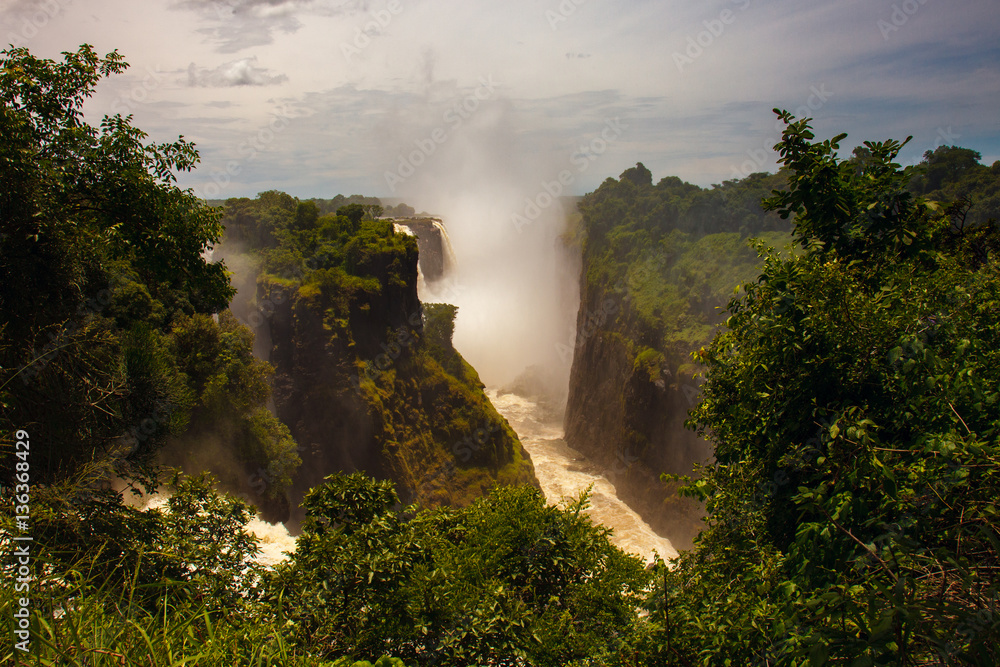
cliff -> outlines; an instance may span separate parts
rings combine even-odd
[[[306,224],[292,224],[274,234],[278,242],[254,252],[257,290],[246,319],[256,326],[258,341],[270,341],[263,351],[275,370],[273,384],[274,413],[291,430],[303,462],[291,487],[291,530],[302,517],[297,505],[303,494],[331,473],[359,471],[394,482],[403,503],[464,506],[497,484],[537,484],[531,463],[512,429],[489,403],[478,376],[451,345],[454,307],[420,303],[417,296],[418,254],[417,240],[384,221],[301,215],[301,203],[295,207]]]
[[[454,268],[455,258],[441,220],[434,218],[425,217],[421,218],[412,217],[410,218],[393,218],[394,229],[416,237],[419,250],[419,268],[422,278],[429,284],[435,283],[446,277],[447,273]]]
[[[774,246],[787,243],[786,222],[760,210],[758,195],[780,185],[780,177],[757,175],[708,190],[667,177],[654,186],[649,172],[640,164],[622,174],[619,180],[609,179],[581,202],[583,259],[580,288],[581,299],[565,420],[565,440],[573,447],[604,466],[620,497],[638,511],[649,524],[684,549],[701,528],[702,509],[692,501],[676,496],[674,484],[660,482],[661,473],[686,475],[711,456],[711,445],[684,426],[688,412],[698,400],[698,368],[690,355],[712,339],[734,287],[756,275],[759,265],[757,255],[746,243],[748,236],[762,236]]]

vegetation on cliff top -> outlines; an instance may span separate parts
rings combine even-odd
[[[292,384],[292,399],[279,397],[277,408],[298,439],[308,442],[324,437],[319,420],[337,418],[336,411],[353,412],[355,399],[363,404],[372,442],[357,442],[357,449],[376,449],[367,472],[395,480],[405,500],[430,504],[466,505],[497,484],[535,483],[532,469],[514,432],[488,401],[477,373],[451,345],[456,308],[448,304],[420,304],[416,298],[417,243],[413,236],[395,232],[391,221],[370,218],[371,211],[356,203],[340,208],[333,214],[320,216],[315,201],[299,201],[286,194],[270,191],[256,197],[228,200],[223,217],[227,231],[220,252],[229,257],[234,249],[251,258],[255,268],[248,271],[244,289],[257,288],[256,311],[262,312],[260,303],[276,304],[281,314],[263,313],[257,324],[268,326],[267,318],[278,317],[287,330],[275,343],[273,360],[282,380]],[[323,414],[303,415],[300,406],[324,401]],[[310,468],[324,468],[322,457],[304,453]],[[313,470],[316,482],[335,469]]]
[[[603,328],[616,330],[625,337],[635,358],[650,348],[662,353],[672,375],[689,363],[689,353],[710,341],[722,319],[720,308],[732,294],[733,287],[757,274],[760,258],[745,242],[753,235],[779,248],[789,242],[788,223],[760,208],[761,197],[784,186],[785,174],[755,174],[738,181],[729,181],[708,190],[668,176],[653,185],[651,173],[640,163],[621,174],[620,180],[608,179],[580,203],[585,233],[584,250],[587,289],[606,298],[616,299],[625,304]]]

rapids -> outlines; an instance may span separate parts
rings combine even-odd
[[[258,545],[261,550],[255,559],[260,565],[271,567],[287,558],[287,552],[294,552],[296,544],[295,539],[288,531],[284,524],[272,524],[262,520],[258,514],[247,525],[245,530],[258,538]],[[170,494],[165,492],[160,492],[137,499],[126,494],[126,503],[144,510],[158,509],[164,511],[169,511],[167,504]]]
[[[653,531],[636,512],[617,497],[616,490],[601,469],[565,443],[561,423],[552,423],[543,417],[544,412],[535,402],[512,393],[501,393],[492,389],[486,392],[494,406],[507,419],[531,457],[539,483],[548,503],[556,503],[565,498],[576,498],[592,484],[590,507],[587,512],[594,522],[613,529],[612,541],[623,550],[637,555],[651,563],[656,552],[664,559],[675,557],[677,552],[669,540]]]

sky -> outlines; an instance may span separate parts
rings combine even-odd
[[[988,165],[1000,157],[1000,13],[997,0],[504,0],[0,0],[0,40],[53,60],[87,42],[101,55],[117,49],[131,65],[127,72],[102,81],[83,109],[89,122],[97,125],[104,115],[129,114],[151,141],[168,142],[182,135],[200,150],[201,165],[177,181],[205,199],[226,199],[276,189],[301,198],[359,194],[400,201],[443,218],[459,264],[446,283],[420,294],[423,301],[447,301],[460,306],[453,342],[491,387],[507,384],[526,369],[565,383],[576,338],[579,264],[560,239],[565,219],[562,195],[584,195],[641,160],[657,180],[672,175],[704,187],[776,168],[773,149],[782,134],[773,107],[811,118],[819,139],[846,132],[842,156],[864,141],[913,138],[899,158],[908,165],[942,144],[978,149]]]
[[[705,187],[757,171],[775,171],[773,145],[781,135],[771,109],[777,106],[812,118],[819,138],[847,131],[844,154],[865,140],[913,138],[900,159],[909,164],[940,144],[961,145],[979,150],[988,164],[1000,157],[1000,4],[994,0],[717,0],[713,2],[662,0],[175,0],[0,0],[1,40],[50,59],[88,42],[101,54],[117,49],[131,65],[127,73],[103,81],[85,109],[93,124],[105,114],[134,114],[134,123],[159,142],[185,136],[200,148],[202,166],[179,181],[204,197],[250,196],[277,188],[303,198],[353,193],[410,199],[420,210],[422,194],[433,188],[461,192],[498,173],[517,172],[527,208],[543,191],[582,195],[641,160],[658,179],[672,174]]]

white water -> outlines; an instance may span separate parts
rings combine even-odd
[[[614,487],[598,466],[589,461],[580,453],[569,447],[563,439],[563,430],[560,424],[549,423],[541,416],[542,412],[535,402],[512,393],[500,394],[495,390],[488,390],[488,395],[492,403],[507,420],[518,435],[533,462],[537,478],[548,503],[556,503],[566,498],[576,499],[589,486],[593,485],[588,514],[595,522],[613,529],[612,542],[622,549],[640,556],[650,563],[654,558],[654,552],[666,560],[678,555],[670,540],[659,535],[633,510],[618,498]]]
[[[287,552],[294,552],[296,544],[294,537],[290,535],[284,524],[271,524],[256,516],[246,525],[246,531],[259,539],[258,545],[261,549],[255,560],[260,564],[266,567],[270,567],[288,558]],[[136,499],[134,496],[126,495],[126,503],[146,510],[157,509],[169,511],[166,504],[170,497],[169,493],[156,493],[151,495]]]
[[[552,423],[542,416],[544,412],[535,402],[512,393],[500,394],[495,390],[488,390],[489,399],[515,430],[533,462],[537,479],[548,502],[557,503],[564,499],[575,499],[592,484],[590,506],[586,512],[595,522],[613,529],[612,542],[625,551],[635,554],[651,563],[655,553],[666,560],[677,556],[677,551],[668,539],[659,535],[633,510],[617,497],[616,490],[600,468],[565,443],[561,424]],[[295,552],[295,541],[283,524],[270,524],[257,517],[247,526],[247,530],[259,537],[261,550],[256,561],[270,567],[288,557],[284,552]],[[150,506],[163,505],[164,498],[151,502]]]
[[[457,260],[450,238],[444,225],[439,220],[433,220],[433,226],[439,231],[442,242],[442,259],[444,275],[454,272],[457,267]]]
[[[678,554],[668,539],[659,535],[633,510],[617,497],[616,490],[600,468],[565,443],[561,425],[545,419],[543,410],[533,401],[512,393],[500,394],[495,388],[487,391],[489,399],[515,430],[532,460],[537,478],[547,501],[553,503],[578,498],[583,491],[591,487],[590,507],[585,511],[595,522],[613,529],[612,542],[625,551],[635,554],[651,563],[655,553],[666,560]],[[258,515],[247,525],[246,530],[258,537],[261,550],[256,559],[262,566],[271,567],[287,558],[287,552],[294,552],[296,543],[284,525],[265,522]],[[133,499],[126,494],[127,502],[145,509],[165,509],[169,494],[158,493],[141,499]]]
[[[256,559],[259,564],[270,567],[288,558],[287,552],[294,552],[296,545],[295,537],[290,535],[284,524],[271,524],[262,520],[258,515],[247,526],[247,531],[257,536],[261,550]]]

